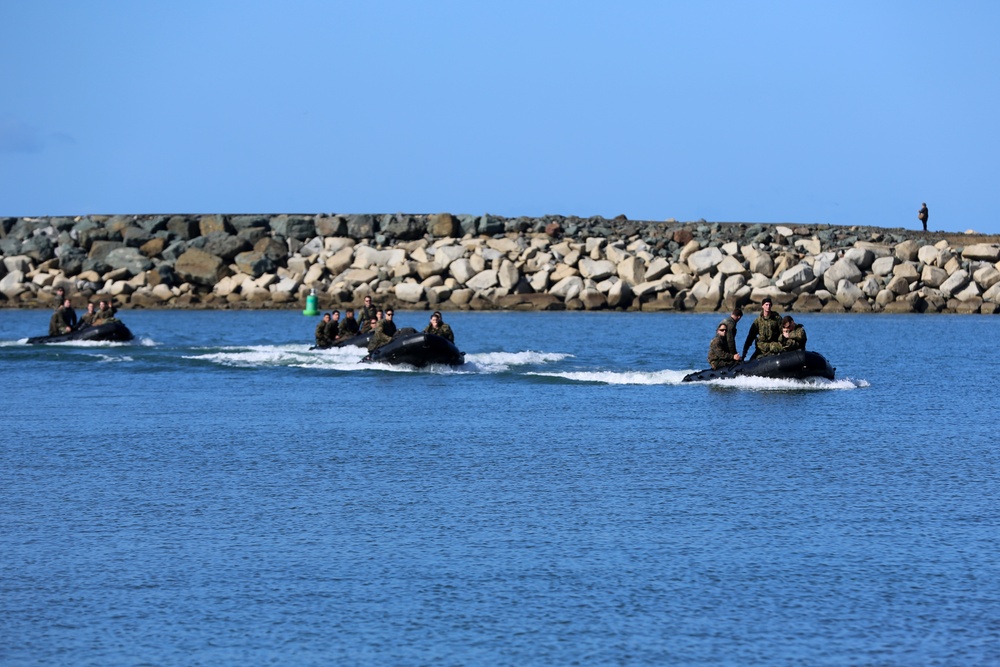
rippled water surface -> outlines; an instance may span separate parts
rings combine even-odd
[[[0,433],[0,661],[4,665],[493,665],[558,664],[988,665],[1000,663],[1000,458],[997,453],[998,317],[802,315],[811,346],[837,366],[837,380],[680,383],[683,374],[702,367],[717,315],[614,313],[447,313],[469,363],[458,369],[384,368],[360,363],[361,350],[309,351],[315,320],[294,312],[122,312],[138,339],[131,344],[24,345],[23,340],[47,329],[48,312],[0,310],[0,365],[7,408]],[[399,325],[424,327],[428,314],[399,311]]]

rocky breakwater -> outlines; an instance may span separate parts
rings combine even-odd
[[[62,286],[78,305],[96,295],[110,295],[123,308],[299,308],[314,289],[323,309],[359,304],[366,294],[380,304],[413,309],[603,309],[716,311],[772,298],[783,311],[996,313],[1000,308],[1000,247],[995,238],[868,227],[689,222],[639,222],[616,218],[458,216],[445,213],[430,215],[167,215],[0,218],[0,305],[11,307],[50,307]]]

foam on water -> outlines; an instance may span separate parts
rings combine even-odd
[[[818,377],[803,379],[781,379],[752,376],[741,376],[736,378],[711,380],[707,382],[690,384],[704,384],[721,387],[757,391],[804,391],[847,390],[868,387],[868,382],[864,380],[853,380],[849,378],[834,380]]]
[[[526,374],[547,377],[560,378],[576,382],[605,384],[612,385],[673,385],[680,384],[682,379],[687,373],[683,371],[662,370],[646,372],[634,371],[587,371],[546,373],[542,372],[532,372]]]

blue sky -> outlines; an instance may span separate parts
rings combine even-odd
[[[404,2],[102,1],[0,0],[0,216],[114,213],[441,212],[533,216],[547,214],[689,220],[855,224],[918,228],[917,208],[928,202],[931,230],[1000,232],[1000,200],[997,189],[1000,142],[1000,2],[544,2]]]

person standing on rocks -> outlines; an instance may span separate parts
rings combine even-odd
[[[725,326],[727,329],[726,341],[728,350],[733,362],[739,361],[743,358],[738,352],[736,339],[737,331],[737,324],[743,316],[743,311],[739,307],[735,307],[730,316],[721,322],[719,326]]]
[[[782,320],[780,314],[772,310],[772,299],[766,296],[762,302],[762,312],[751,326],[743,346],[742,356],[744,360],[752,342],[755,343],[756,348],[751,359],[778,353],[782,351],[779,340]]]
[[[922,203],[922,207],[918,212],[918,218],[922,223],[923,231],[927,232],[927,224],[929,216],[927,205],[926,203]]]

